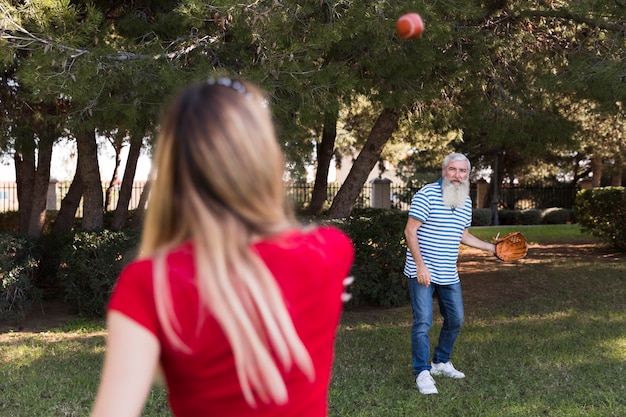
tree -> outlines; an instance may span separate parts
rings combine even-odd
[[[320,142],[316,145],[317,165],[314,186],[312,193],[311,202],[308,209],[309,213],[317,215],[321,213],[323,206],[327,199],[328,173],[334,150],[337,131],[337,124],[338,114],[335,112],[331,113],[327,113],[325,118]]]
[[[125,144],[125,137],[119,131],[107,132],[103,135],[108,142],[113,147],[115,161],[112,175],[105,192],[104,210],[108,211],[112,209],[111,205],[113,201],[114,192],[116,185],[119,181],[120,173],[119,171],[122,163],[122,150]]]
[[[158,111],[171,90],[171,86],[181,81],[172,75],[173,69],[154,63],[152,57],[161,55],[165,60],[182,45],[173,45],[174,52],[165,52],[161,44],[150,39],[137,40],[132,34],[139,27],[144,28],[151,16],[135,13],[138,9],[122,3],[101,2],[97,5],[61,0],[39,3],[1,2],[0,9],[3,13],[3,32],[0,38],[7,47],[3,59],[14,68],[12,82],[22,90],[32,90],[40,100],[51,102],[61,97],[69,107],[62,127],[76,139],[80,163],[85,165],[76,172],[83,176],[80,187],[76,185],[72,192],[85,192],[83,226],[89,230],[101,228],[103,211],[101,183],[99,176],[94,131],[125,131],[143,138],[153,130]],[[74,197],[63,203],[73,202],[68,206],[62,206],[61,215],[72,215],[70,208],[76,209]],[[7,132],[14,132],[17,113],[14,109],[12,118],[7,117]],[[25,190],[26,184],[19,184],[30,177],[23,174],[17,176],[18,188]],[[157,14],[165,5],[174,6],[173,1],[153,6]],[[29,211],[25,204],[20,204],[20,213]],[[170,25],[171,13],[162,18]],[[127,162],[128,167],[136,167],[136,160]],[[122,186],[132,188],[132,182],[125,181]],[[138,157],[138,152],[131,152],[130,157]],[[65,225],[70,223],[61,218],[60,222]],[[24,167],[25,163],[19,161],[17,166]]]
[[[347,217],[350,213],[358,197],[370,171],[373,169],[384,146],[393,132],[397,127],[399,115],[397,111],[393,109],[384,109],[377,120],[363,149],[359,154],[351,169],[345,182],[338,192],[329,210],[329,218],[338,218]]]
[[[124,174],[120,191],[118,203],[113,217],[111,227],[116,230],[126,226],[126,221],[128,217],[128,209],[132,193],[137,164],[142,148],[142,138],[131,138],[130,147],[127,165]]]
[[[373,3],[365,0],[306,2],[260,0],[234,4],[229,0],[143,1],[130,2],[103,0],[92,2],[61,0],[26,2],[1,0],[0,58],[16,69],[12,75],[25,90],[36,88],[48,103],[60,97],[71,102],[63,127],[74,136],[88,131],[125,131],[135,140],[153,138],[158,111],[177,86],[212,75],[237,75],[259,83],[269,94],[279,132],[294,177],[301,176],[316,143],[320,149],[314,211],[319,210],[329,155],[338,153],[337,134],[348,121],[341,118],[361,98],[370,129],[352,142],[359,153],[353,170],[335,198],[333,216],[345,216],[353,205],[354,191],[360,188],[388,143],[401,142],[416,155],[439,155],[453,149],[462,151],[489,167],[490,155],[502,153],[504,174],[516,176],[534,161],[552,161],[579,147],[575,133],[581,129],[580,121],[563,110],[568,97],[577,95],[595,103],[597,110],[609,115],[624,98],[624,83],[614,83],[624,71],[623,4],[608,0],[589,2],[500,1],[420,2],[409,5],[385,1]],[[406,42],[395,34],[395,19],[404,12],[419,10],[427,26],[422,38]]]

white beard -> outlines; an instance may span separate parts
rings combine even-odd
[[[462,208],[465,204],[466,199],[469,195],[469,181],[465,181],[460,184],[454,183],[451,180],[444,178],[442,182],[442,193],[444,206],[454,208]]]

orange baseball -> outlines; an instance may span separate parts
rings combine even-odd
[[[408,13],[403,15],[397,20],[396,25],[396,29],[399,36],[405,39],[409,39],[416,38],[421,36],[424,30],[424,24],[422,19],[420,15],[416,13]]]

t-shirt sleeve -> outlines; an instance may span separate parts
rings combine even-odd
[[[422,189],[413,195],[409,211],[409,216],[418,220],[424,223],[429,217],[431,208],[429,199],[425,192]]]
[[[329,266],[331,270],[339,271],[343,274],[349,274],[354,258],[354,248],[353,244],[347,235],[342,231],[334,227],[323,227],[319,229],[319,233],[324,236],[325,241],[328,242],[327,255],[331,257]]]
[[[136,322],[158,337],[158,330],[159,326],[153,294],[152,261],[143,260],[134,262],[129,265],[122,271],[114,288],[108,306],[108,311],[118,311]]]
[[[468,208],[468,215],[465,228],[470,228],[472,224],[473,211],[472,206],[472,202],[470,198],[468,197],[466,205]]]

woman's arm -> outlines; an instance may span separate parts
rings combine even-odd
[[[91,417],[135,417],[140,415],[152,384],[160,353],[160,348],[158,340],[153,334],[133,320],[118,312],[112,310],[107,317],[107,326],[108,332],[104,364],[100,384],[95,402],[92,411]]]

